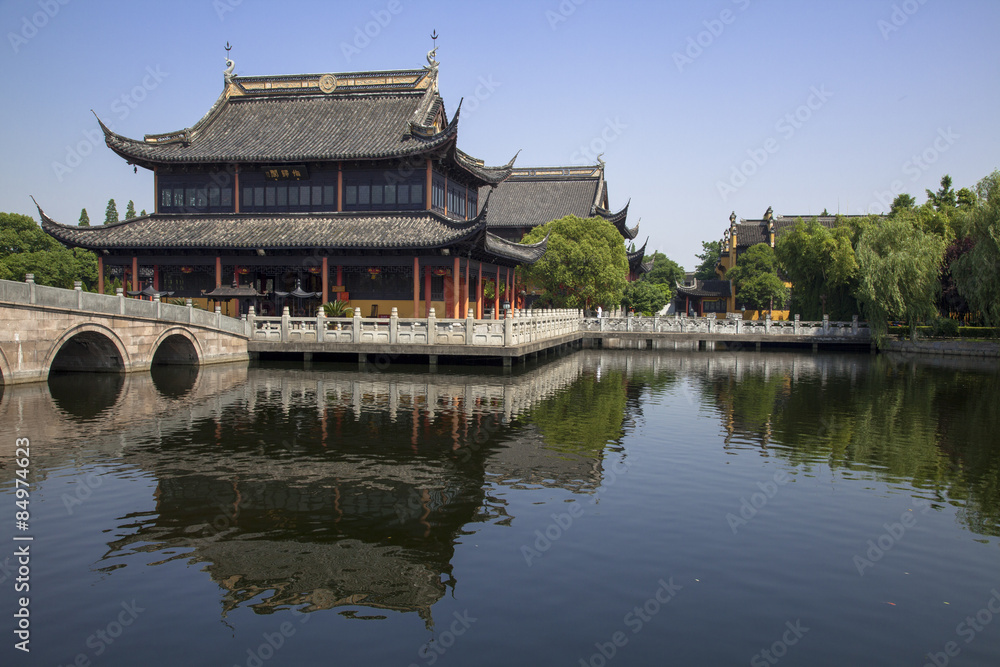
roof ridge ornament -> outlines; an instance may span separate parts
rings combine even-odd
[[[227,42],[225,47],[226,53],[226,57],[225,61],[227,66],[224,72],[224,76],[226,83],[230,83],[235,75],[234,71],[235,69],[235,62],[228,56],[232,48],[228,41]]]
[[[433,41],[433,46],[432,50],[428,51],[426,57],[429,64],[423,68],[429,70],[429,76],[431,80],[431,86],[434,92],[438,92],[438,79],[439,63],[436,59],[436,53],[437,51],[436,40],[438,36],[435,29],[430,36]]]

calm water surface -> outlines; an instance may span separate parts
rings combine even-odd
[[[844,355],[583,351],[506,375],[492,369],[443,367],[434,375],[416,367],[279,366],[166,369],[123,377],[67,376],[45,385],[6,388],[0,399],[0,480],[8,545],[0,554],[4,618],[3,665],[593,665],[1000,665],[1000,377],[996,365]],[[15,576],[14,535],[30,535],[31,653],[14,651]],[[14,440],[31,439],[30,530],[15,530]]]

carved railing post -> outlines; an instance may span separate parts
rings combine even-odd
[[[434,308],[430,308],[427,319],[427,345],[433,345],[436,341],[436,313]]]
[[[156,319],[161,319],[161,299],[159,294],[153,295],[153,300],[155,304],[155,315]],[[80,295],[81,305],[82,309],[82,292]]]
[[[249,308],[247,316],[247,325],[245,329],[247,337],[252,339],[254,337],[256,329],[256,322],[255,324],[256,314],[255,308],[252,304]]]
[[[798,335],[800,332],[800,314],[795,314],[793,324],[793,334]]]
[[[360,343],[362,321],[361,320],[361,310],[359,306],[358,308],[354,308],[352,322],[352,342],[356,343]]]
[[[316,319],[316,338],[317,342],[324,342],[325,338],[326,323],[325,320],[325,310],[321,307],[317,310]]]
[[[285,305],[283,309],[281,317],[280,332],[280,336],[281,342],[288,342],[289,340],[290,321],[291,319],[289,306]]]
[[[506,347],[511,346],[513,337],[513,323],[512,314],[509,310],[505,319],[504,320],[504,346]]]
[[[829,332],[829,315],[824,313],[823,318],[823,334],[828,336]]]
[[[859,332],[859,318],[857,314],[852,316],[852,335],[857,336]]]
[[[398,307],[392,307],[391,309],[389,323],[389,344],[395,344],[398,342]]]
[[[215,311],[216,328],[221,330],[221,317],[222,319],[221,306],[216,304]]]
[[[473,308],[469,308],[467,314],[465,326],[465,343],[472,346],[474,337],[474,329],[475,317]]]
[[[124,288],[116,288],[116,294],[119,300],[119,314],[124,316],[125,310],[125,305]]]

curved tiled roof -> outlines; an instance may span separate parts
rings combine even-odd
[[[112,224],[82,227],[56,223],[38,207],[43,230],[66,245],[96,250],[109,249],[142,249],[175,250],[209,249],[222,250],[264,250],[318,248],[333,250],[415,250],[462,246],[476,250],[478,254],[507,260],[516,263],[534,263],[545,253],[548,237],[537,244],[523,245],[504,240],[486,231],[489,201],[475,220],[457,221],[433,211],[370,213],[258,214],[216,214],[148,215]]]
[[[546,177],[528,178],[516,176],[507,179],[498,185],[492,197],[493,214],[490,227],[518,227],[533,228],[568,215],[584,218],[590,217],[599,182],[597,178],[564,179],[556,177]]]
[[[428,137],[418,136],[411,131],[410,122],[421,95],[411,93],[369,94],[371,95],[243,97],[229,98],[219,112],[204,127],[172,135],[179,138],[158,143],[130,139],[113,132],[101,123],[108,146],[124,158],[142,163],[179,163],[265,162],[391,158],[427,152],[457,139],[457,115],[446,128]]]
[[[486,231],[484,239],[484,247],[489,253],[507,258],[522,264],[533,264],[541,258],[546,250],[549,238],[548,234],[542,241],[532,244],[521,244],[506,240]]]
[[[148,135],[141,141],[115,133],[98,119],[108,146],[131,163],[148,168],[158,165],[241,163],[281,163],[320,161],[393,159],[422,154],[448,155],[453,165],[482,184],[496,185],[509,175],[514,161],[499,167],[488,167],[456,149],[460,107],[448,122],[443,101],[437,91],[436,78],[421,70],[316,75],[292,75],[268,77],[234,77],[207,114],[191,127],[171,133]]]
[[[80,227],[55,223],[39,209],[43,230],[67,245],[91,249],[131,249],[146,248],[169,249],[266,249],[319,248],[364,250],[440,248],[459,242],[485,229],[485,215],[466,221],[456,221],[433,211],[369,213],[259,214],[217,214],[149,215],[107,225]]]

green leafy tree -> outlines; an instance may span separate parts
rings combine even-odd
[[[653,255],[644,257],[645,262],[653,261],[653,267],[650,272],[642,275],[639,280],[656,285],[659,289],[667,295],[667,301],[671,300],[676,290],[676,283],[684,283],[685,275],[684,268],[661,252],[654,252]]]
[[[536,243],[550,234],[546,252],[539,261],[521,270],[525,282],[543,290],[542,299],[557,307],[579,308],[620,303],[626,282],[628,263],[621,235],[609,221],[599,217],[584,219],[570,215],[535,228],[524,237],[522,243]]]
[[[114,223],[119,221],[119,218],[115,201],[112,197],[109,201],[106,208],[106,214],[104,224],[109,224]]]
[[[0,279],[22,281],[28,273],[33,273],[37,284],[68,288],[72,288],[74,281],[81,280],[88,289],[97,283],[97,262],[95,253],[79,249],[70,250],[45,233],[32,217],[11,213],[0,213]]]
[[[927,188],[926,191],[928,198],[928,203],[932,204],[936,210],[940,211],[943,209],[954,209],[957,205],[956,193],[952,187],[952,178],[946,174],[941,178],[939,191],[933,192]]]
[[[962,187],[956,194],[957,206],[960,210],[968,212],[972,211],[978,204],[977,194],[968,188]]]
[[[129,200],[126,210],[125,217],[126,221],[137,217],[133,201]]]
[[[977,184],[976,191],[980,202],[970,214],[971,239],[974,243],[971,249],[952,263],[950,268],[959,292],[965,297],[972,311],[976,311],[988,326],[1000,326],[1000,171],[996,171]]]
[[[90,219],[85,207],[83,208],[80,215],[78,226],[85,227],[90,227]]]
[[[777,262],[774,250],[768,243],[759,243],[748,248],[738,260],[737,264],[727,272],[727,278],[733,283],[738,301],[755,310],[767,309],[783,304],[789,292],[777,274]]]
[[[879,343],[885,338],[889,319],[905,319],[911,326],[911,335],[915,335],[916,325],[919,320],[935,315],[939,271],[945,247],[945,241],[936,235],[925,232],[904,219],[890,218],[877,225],[872,225],[865,229],[858,242],[856,253],[859,270],[858,297],[875,339]]]
[[[653,315],[659,312],[670,300],[671,296],[663,290],[662,286],[642,280],[637,280],[626,284],[622,301],[623,307],[647,315]]]
[[[144,209],[142,209],[139,215],[142,216],[146,216],[147,214],[146,210]]]
[[[722,250],[721,245],[721,241],[711,241],[709,242],[702,242],[702,253],[694,255],[701,261],[695,270],[695,278],[702,280],[716,279],[718,277],[715,270],[720,260]]]
[[[858,313],[858,305],[853,295],[856,282],[858,267],[852,241],[859,233],[857,229],[847,224],[838,224],[833,230],[822,225],[815,219],[808,221],[799,220],[794,227],[777,238],[775,250],[775,255],[784,276],[792,285],[792,308],[806,320],[819,320],[826,313],[836,320],[846,320]]]
[[[916,201],[914,197],[905,193],[903,193],[896,196],[891,205],[889,215],[893,216],[902,211],[913,211],[916,207]]]

